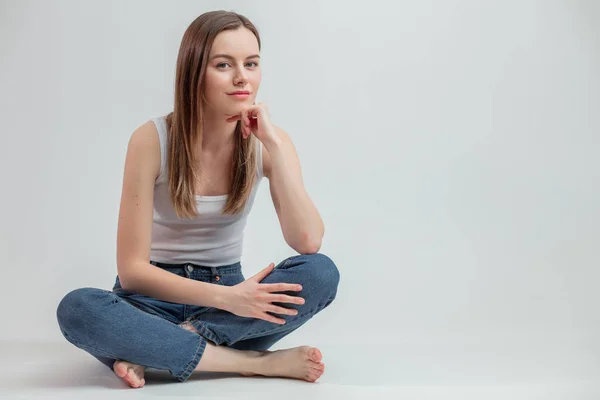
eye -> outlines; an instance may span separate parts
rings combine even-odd
[[[245,65],[252,64],[254,64],[254,67],[258,67],[258,63],[254,61],[251,61]],[[217,68],[221,68],[221,65],[229,65],[229,63],[223,62],[218,64],[217,63]]]

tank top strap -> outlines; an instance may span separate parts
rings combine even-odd
[[[261,142],[261,141],[256,138],[254,138],[257,144],[256,143],[257,149],[256,148],[257,160],[257,173],[258,181],[260,181],[264,176],[263,166],[262,159],[262,151],[263,146]]]
[[[166,169],[167,153],[168,144],[167,140],[168,138],[167,125],[165,116],[161,116],[159,117],[152,117],[151,119],[156,126],[159,138],[161,163],[159,177],[156,179],[159,180],[164,177]]]

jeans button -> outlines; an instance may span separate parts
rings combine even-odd
[[[216,281],[219,281],[220,279],[221,278],[217,275],[215,278]]]
[[[193,272],[194,268],[193,266],[189,265],[188,264],[186,268],[188,272]]]

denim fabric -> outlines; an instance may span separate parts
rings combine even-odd
[[[169,371],[179,381],[187,380],[201,359],[208,339],[216,344],[242,350],[266,350],[279,340],[298,328],[331,303],[335,298],[340,277],[337,267],[330,258],[320,253],[308,255],[296,255],[283,260],[261,283],[292,283],[301,284],[303,288],[301,292],[282,292],[289,295],[303,297],[306,301],[302,305],[273,303],[280,306],[298,309],[298,316],[276,315],[286,320],[286,324],[281,325],[258,319],[241,317],[220,309],[168,302],[124,290],[117,277],[112,291],[94,288],[82,288],[71,291],[60,302],[57,309],[57,320],[62,333],[69,342],[91,354],[111,369],[115,360],[124,360],[150,368]],[[170,264],[150,261],[155,266],[189,279],[227,286],[233,286],[244,281],[240,263],[217,267],[208,267],[191,264]],[[186,322],[194,327],[198,333],[187,330],[178,325]]]

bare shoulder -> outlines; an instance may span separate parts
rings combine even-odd
[[[128,157],[132,158],[136,166],[148,169],[152,172],[155,178],[158,177],[160,170],[160,143],[156,126],[152,120],[149,120],[134,130],[129,140],[128,147]]]
[[[288,155],[297,159],[297,155],[295,147],[292,140],[290,136],[286,131],[279,127],[274,125],[277,135],[281,139],[284,146],[286,152],[291,152]],[[261,142],[262,150],[262,156],[263,168],[264,176],[268,178],[271,176],[271,172],[272,166],[271,159],[269,153]]]

